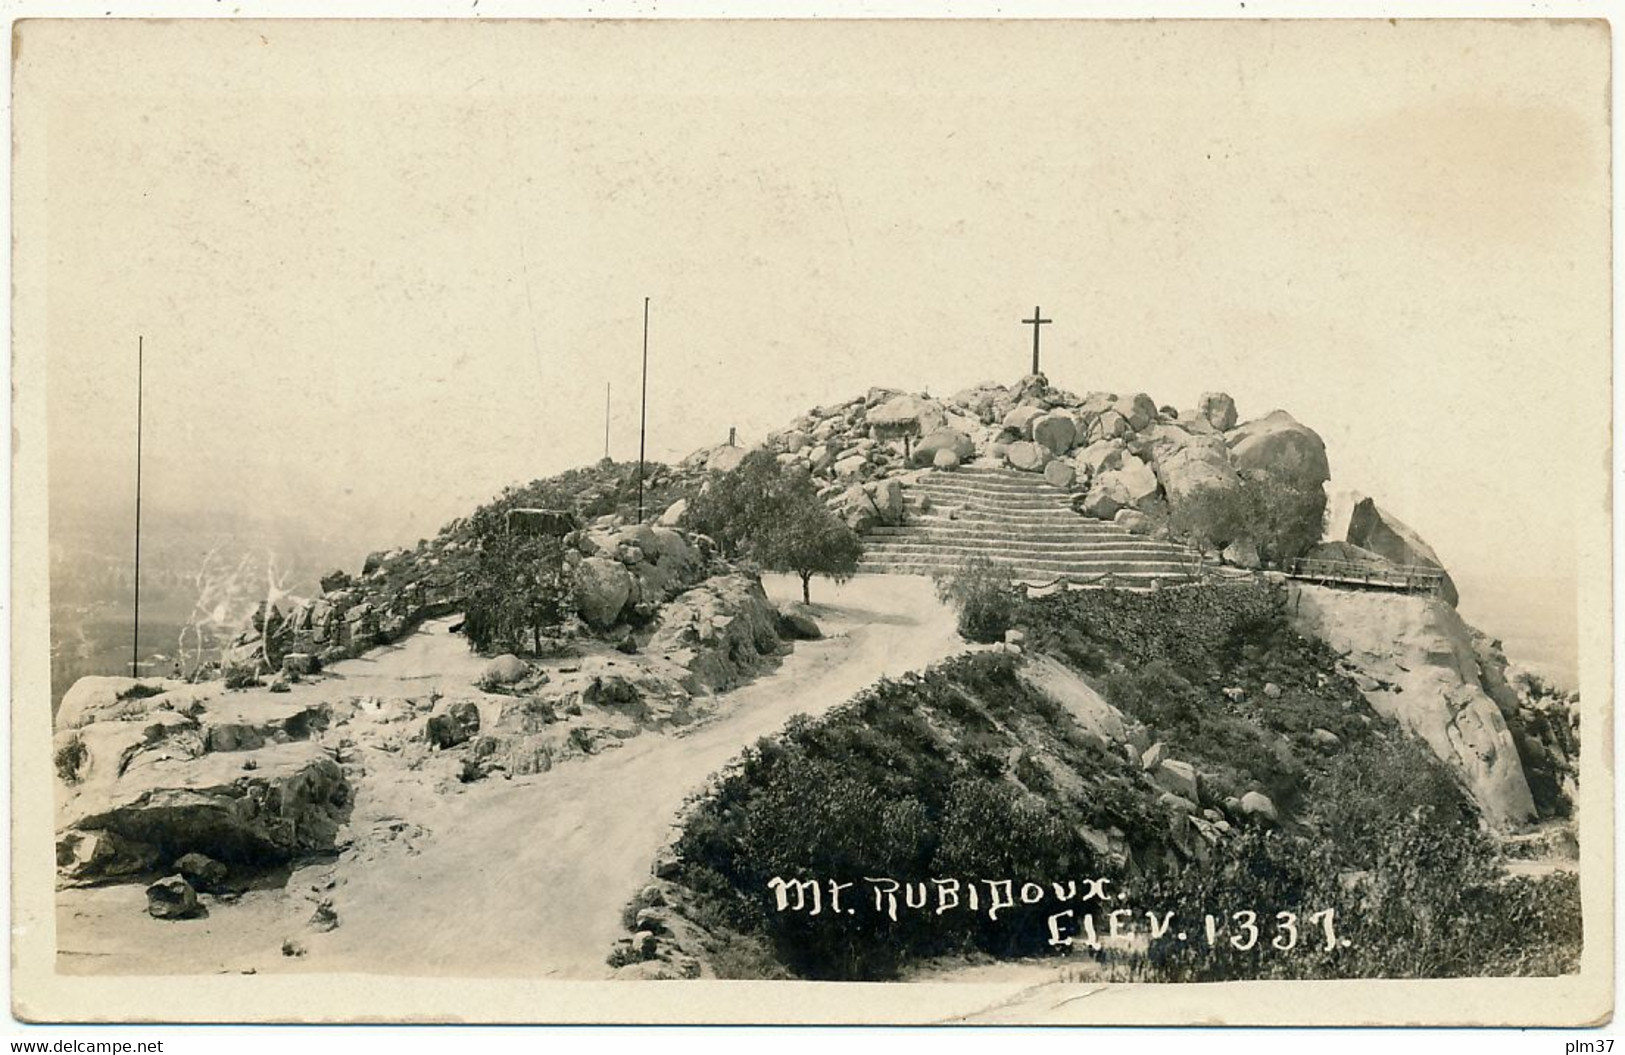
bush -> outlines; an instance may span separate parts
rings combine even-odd
[[[1244,472],[1239,487],[1205,487],[1183,498],[1170,513],[1170,532],[1202,551],[1219,550],[1233,543],[1253,543],[1264,563],[1281,566],[1299,557],[1320,542],[1324,530],[1326,499],[1322,485],[1305,486],[1261,472]]]
[[[260,682],[255,666],[251,664],[231,664],[224,669],[224,685],[226,689],[233,690],[259,686]]]
[[[543,631],[554,628],[573,615],[573,583],[564,562],[565,546],[559,538],[509,532],[504,518],[487,510],[475,516],[472,526],[478,549],[470,579],[465,609],[464,632],[473,648],[483,652],[505,647],[520,651],[540,652]]]
[[[80,739],[77,734],[72,734],[65,744],[55,751],[53,760],[56,772],[59,778],[68,784],[77,784],[80,778],[80,771],[88,757],[88,750]]]
[[[1014,624],[1019,598],[1009,567],[982,556],[976,556],[966,560],[954,573],[934,577],[937,599],[958,609],[958,632],[969,641],[985,643],[1002,641],[1005,634]]]

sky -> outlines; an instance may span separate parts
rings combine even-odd
[[[40,383],[27,364],[46,362],[49,483],[56,522],[130,515],[137,334],[146,345],[144,501],[180,520],[216,509],[329,525],[364,551],[428,535],[503,488],[603,455],[607,384],[612,456],[636,458],[643,301],[650,297],[648,456],[673,461],[738,429],[750,441],[808,409],[885,385],[938,394],[1027,372],[1033,305],[1046,313],[1044,371],[1061,388],[1147,393],[1182,408],[1210,389],[1232,393],[1244,420],[1283,407],[1326,439],[1335,488],[1372,493],[1465,575],[1573,575],[1575,520],[1607,511],[1609,399],[1608,37],[1599,22],[452,23],[120,22],[25,24],[17,44],[18,317],[18,384]]]

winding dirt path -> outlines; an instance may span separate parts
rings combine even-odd
[[[371,767],[357,788],[357,811],[375,820],[393,817],[426,830],[405,852],[351,857],[296,873],[285,888],[251,893],[235,904],[219,906],[208,919],[180,926],[147,918],[140,885],[62,892],[58,913],[60,970],[104,973],[296,970],[592,979],[606,976],[604,957],[620,932],[620,909],[648,880],[650,862],[669,836],[682,803],[744,747],[782,727],[795,713],[821,714],[877,679],[919,669],[963,649],[951,613],[935,600],[929,580],[903,576],[861,576],[842,586],[815,583],[825,640],[799,643],[778,670],[727,695],[713,720],[681,736],[645,734],[610,752],[513,781],[485,781],[447,795],[431,795],[407,773]],[[425,630],[398,646],[344,666],[345,691],[397,695],[425,692],[440,680],[466,687],[479,666],[451,635]],[[314,898],[331,895],[342,925],[329,933],[313,933],[304,926]],[[769,577],[764,584],[776,602],[798,599],[799,583],[790,577]],[[307,948],[303,957],[282,956],[280,943],[292,935]]]

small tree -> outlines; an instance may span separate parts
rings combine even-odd
[[[1325,526],[1326,496],[1319,482],[1309,485],[1263,472],[1243,473],[1243,488],[1247,496],[1252,528],[1250,534],[1265,561],[1280,567],[1301,556],[1321,541]]]
[[[1249,500],[1243,488],[1208,486],[1199,489],[1179,499],[1171,512],[1169,526],[1171,532],[1200,551],[1221,549],[1236,540],[1247,537],[1251,527],[1252,512]]]
[[[1178,501],[1170,517],[1170,531],[1199,550],[1219,550],[1234,542],[1252,542],[1263,560],[1279,567],[1305,553],[1322,539],[1327,499],[1319,483],[1308,486],[1264,472],[1243,473],[1239,487],[1204,487]]]
[[[801,579],[804,603],[810,603],[810,577],[819,573],[838,583],[846,581],[855,573],[862,554],[862,544],[855,532],[833,514],[814,493],[810,481],[805,481],[805,486],[791,486],[783,496],[775,524],[761,536],[754,548],[761,563],[772,570],[793,572]]]
[[[713,538],[724,555],[731,557],[747,556],[754,543],[759,542],[778,520],[778,509],[786,499],[786,474],[771,451],[760,449],[747,454],[738,466],[709,480],[704,489],[691,500],[682,520],[683,526]]]
[[[464,631],[474,649],[485,652],[502,645],[523,649],[528,636],[532,651],[540,651],[542,630],[559,625],[573,613],[572,582],[564,564],[565,546],[560,538],[509,532],[498,513],[481,511],[473,525],[478,548],[469,586]]]
[[[807,473],[783,468],[771,451],[761,450],[748,454],[736,468],[711,480],[707,488],[692,501],[683,519],[684,526],[712,537],[726,556],[751,558],[769,570],[793,572],[801,579],[804,602],[810,602],[810,578],[819,573],[839,583],[854,574],[863,549],[858,536],[826,507]]]

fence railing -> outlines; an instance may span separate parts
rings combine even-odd
[[[1351,585],[1429,594],[1440,593],[1445,574],[1437,568],[1418,565],[1397,566],[1358,561],[1304,558],[1292,562],[1287,573],[1293,577],[1333,585]]]

